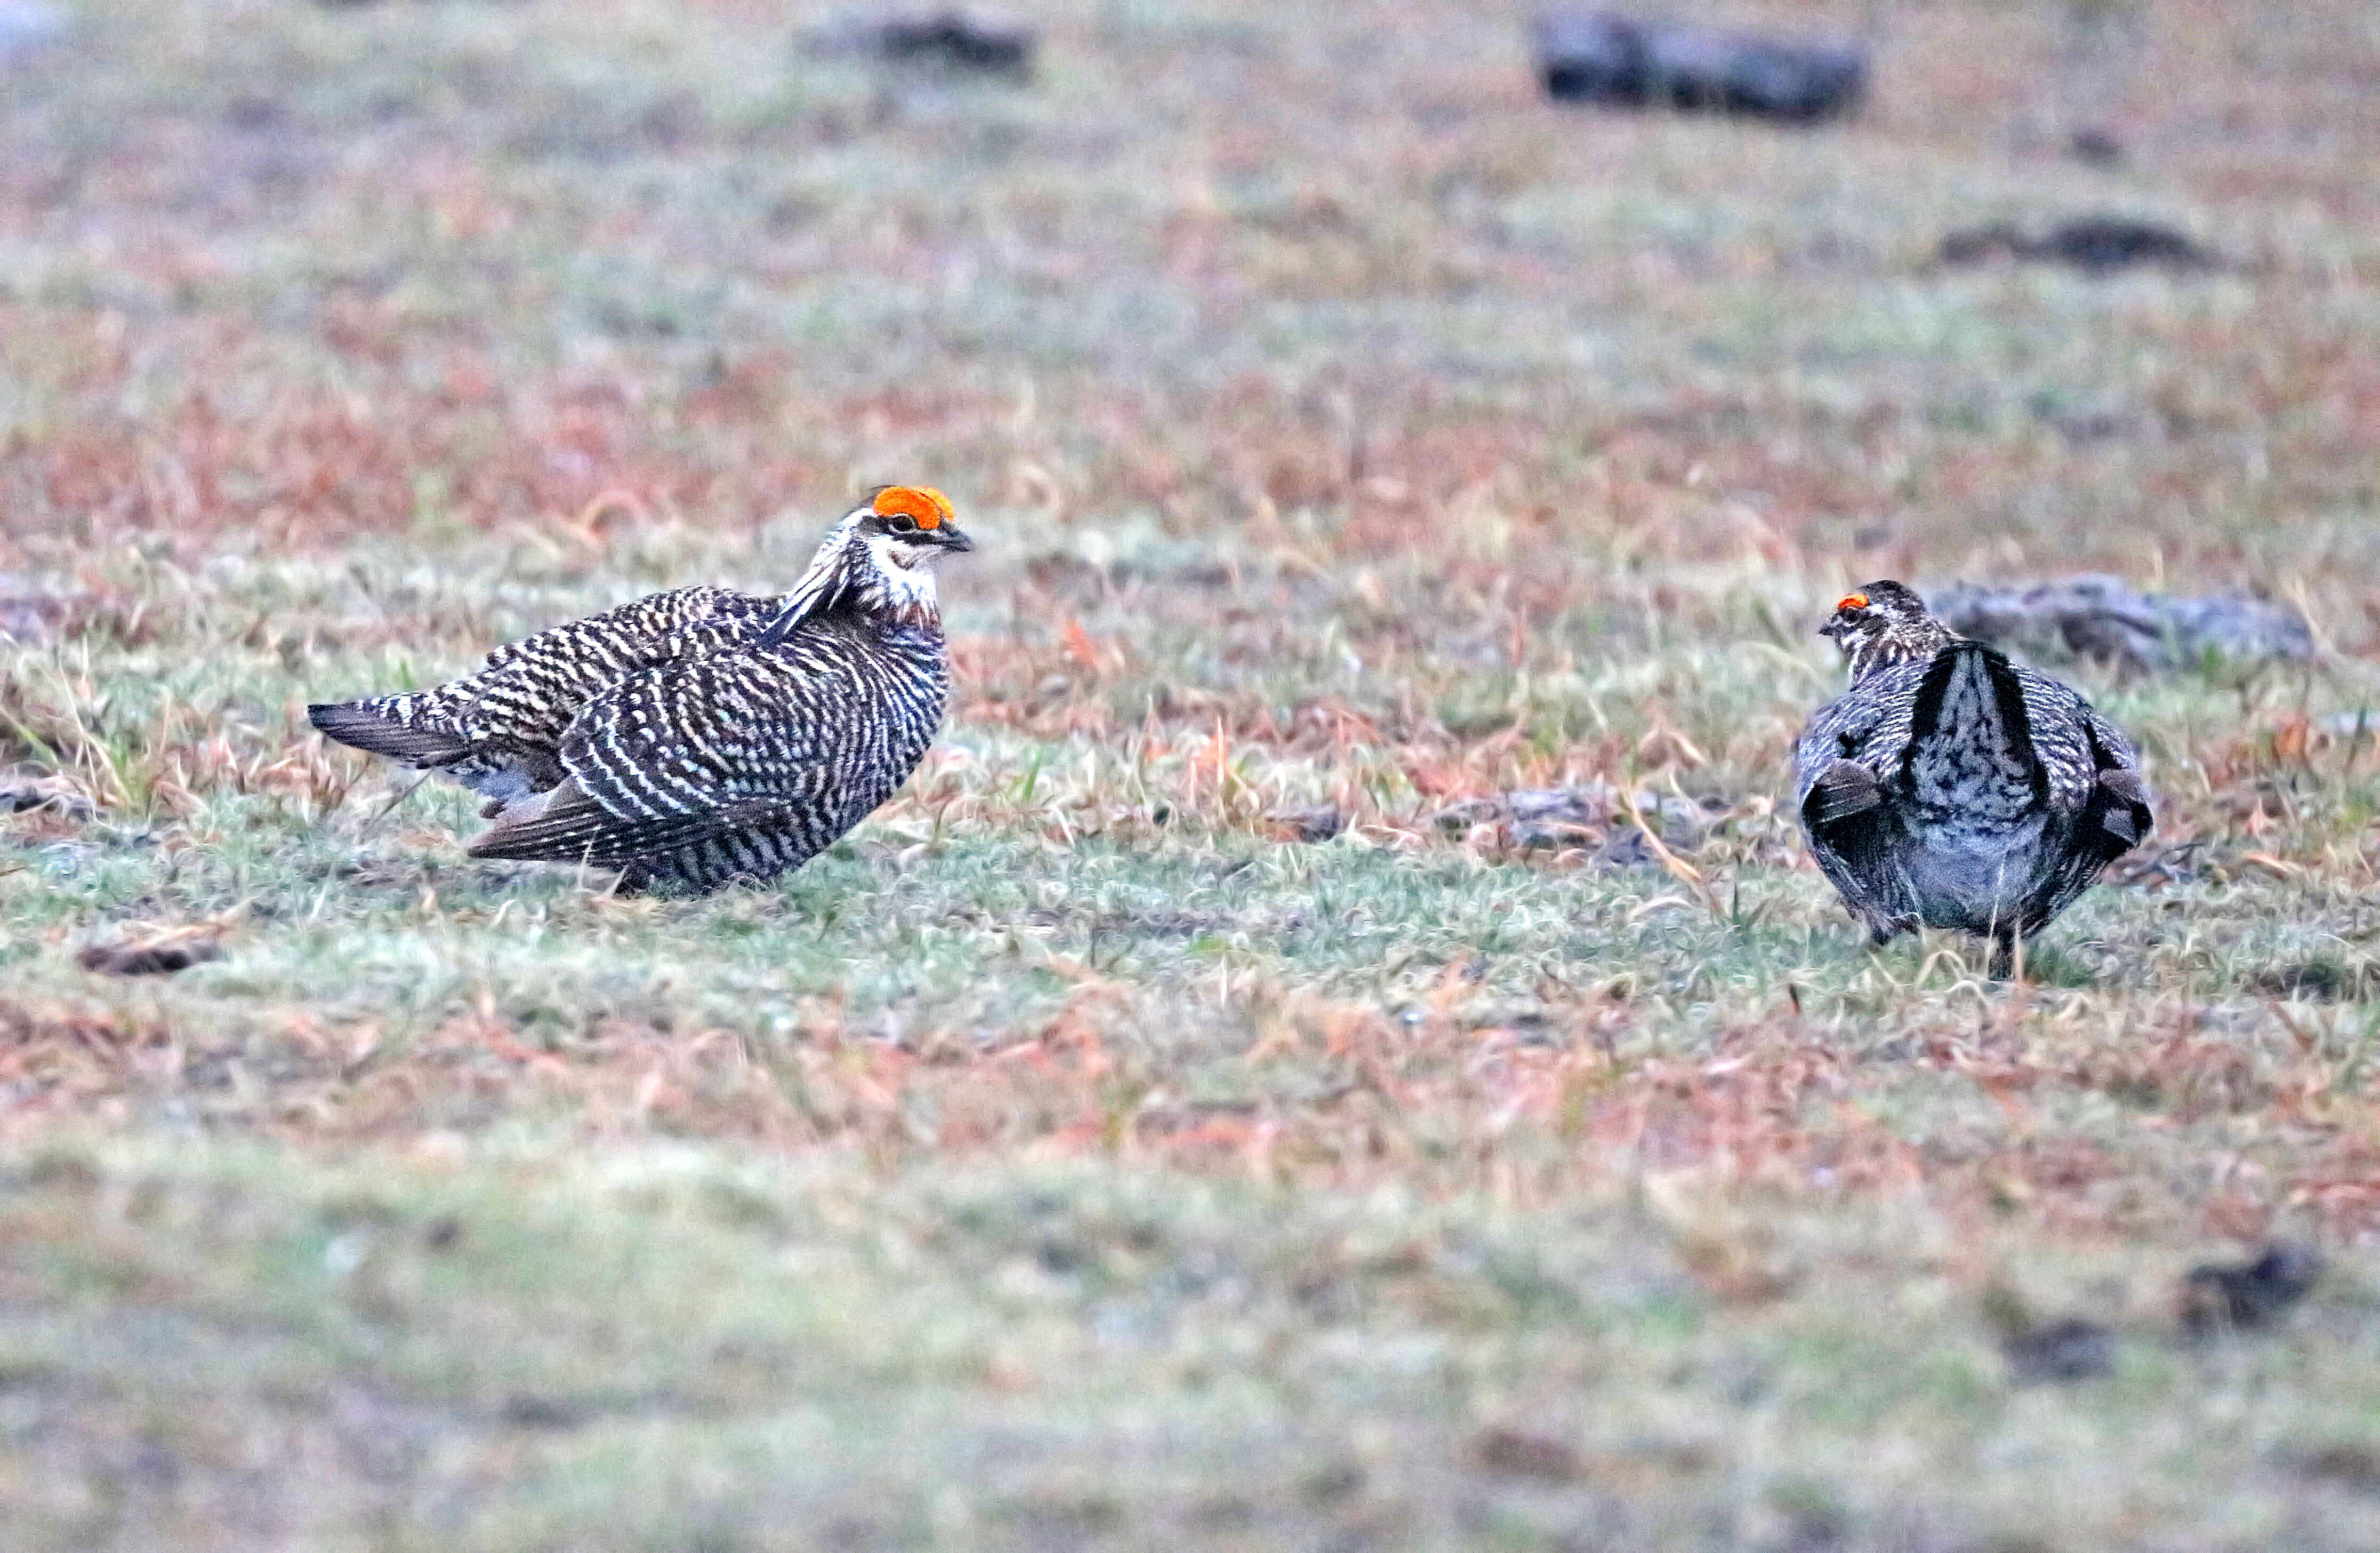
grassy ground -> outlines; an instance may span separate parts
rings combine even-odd
[[[0,69],[0,757],[62,801],[0,818],[0,1535],[13,1548],[1540,1547],[2352,1549],[2380,1543],[2380,924],[2374,870],[2380,507],[2380,26],[2357,6],[1947,4],[1742,14],[1874,30],[1881,90],[1862,123],[1818,132],[1554,111],[1533,97],[1519,18],[1460,6],[1054,5],[1029,88],[817,55],[775,6],[92,0],[67,46]],[[959,694],[945,739],[901,798],[799,876],[698,903],[613,899],[599,877],[466,862],[471,806],[321,744],[303,703],[443,678],[504,637],[672,582],[783,585],[856,487],[898,478],[945,486],[983,545],[948,576]],[[1789,739],[1840,675],[1810,630],[1846,582],[2047,575],[2090,566],[2190,592],[2252,584],[2307,610],[2320,661],[2128,679],[2071,668],[2152,756],[2159,841],[2046,935],[2015,992],[1950,940],[1865,950],[1778,812]],[[2100,210],[2174,221],[2231,262],[2207,276],[1932,267],[1945,230]],[[2186,1334],[2183,1273],[2278,1236],[2323,1246],[2329,1274],[2269,1330]],[[1609,783],[1628,812],[1543,846],[1471,800],[1565,783]],[[2107,1374],[2043,1381],[2009,1342],[2068,1316],[2107,1328]],[[168,943],[220,951],[175,975],[97,974],[82,953]],[[2105,169],[2062,156],[2073,126],[2113,125],[2130,156]]]

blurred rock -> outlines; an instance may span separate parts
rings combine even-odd
[[[123,976],[176,973],[198,964],[221,959],[224,953],[216,930],[210,928],[178,929],[115,945],[90,945],[79,952],[78,960],[84,969],[101,973]]]
[[[2204,840],[2194,838],[2167,846],[2138,849],[2111,865],[2104,877],[2120,886],[2152,888],[2192,883],[2207,876],[2212,865]]]
[[[2078,160],[2095,166],[2115,166],[2124,159],[2124,147],[2113,130],[2096,127],[2081,128],[2073,132],[2069,142],[2070,153]]]
[[[2365,1001],[2380,987],[2380,969],[2368,962],[2320,958],[2266,967],[2246,977],[2243,984],[2263,997],[2331,1003]]]
[[[245,93],[234,98],[225,107],[224,121],[232,128],[253,132],[272,129],[282,123],[285,116],[282,106],[271,98],[252,93]]]
[[[67,596],[39,587],[25,578],[0,572],[0,637],[29,645],[41,645],[57,639],[75,602]],[[0,44],[0,59],[5,59],[5,44]]]
[[[20,813],[48,809],[71,820],[83,821],[97,817],[97,807],[89,798],[64,778],[15,773],[0,773],[0,813]]]
[[[2145,410],[2120,397],[2086,396],[2078,398],[2046,391],[2034,394],[2028,402],[2030,412],[2042,423],[2052,427],[2070,442],[2083,444],[2123,438],[2163,440],[2189,434],[2190,429],[2185,419],[2171,412]]]
[[[1499,1474],[1559,1483],[1581,1476],[1585,1464],[1578,1448],[1567,1439],[1546,1432],[1501,1425],[1483,1431],[1474,1441],[1473,1451],[1481,1467]]]
[[[2267,1247],[2253,1262],[2238,1265],[2204,1265],[2190,1271],[2184,1282],[2181,1304],[2181,1325],[2186,1333],[2202,1336],[2220,1331],[2252,1329],[2267,1326],[2303,1298],[2321,1278],[2326,1264],[2322,1254],[2309,1245],[2278,1241]]]
[[[2063,263],[2095,275],[2143,265],[2156,265],[2178,271],[2201,271],[2222,267],[2218,258],[2179,231],[2158,224],[2122,217],[2087,217],[2061,224],[2036,237],[2010,223],[1998,222],[1956,231],[1945,237],[1937,248],[1937,263],[1947,266],[1969,265],[1998,260]]]
[[[16,64],[46,47],[65,40],[73,29],[74,18],[67,10],[42,0],[0,0],[0,67]]]
[[[1640,21],[1607,13],[1548,11],[1536,18],[1534,42],[1546,93],[1556,100],[1632,107],[1669,107],[1809,123],[1853,113],[1864,97],[1868,67],[1864,48],[1848,42],[1791,42],[1748,34],[1714,31],[1692,24]]]
[[[1563,789],[1514,790],[1498,796],[1467,800],[1446,807],[1433,817],[1441,830],[1463,831],[1484,825],[1499,826],[1511,846],[1523,850],[1585,850],[1597,866],[1616,869],[1659,868],[1662,861],[1635,825],[1618,788],[1599,781]],[[1632,795],[1636,813],[1658,826],[1662,843],[1674,851],[1700,847],[1727,808],[1723,803],[1715,811],[1693,801],[1644,789]]]
[[[1031,73],[1038,41],[1033,29],[1020,18],[997,11],[963,6],[844,16],[831,20],[813,34],[813,46],[820,52],[866,55],[898,63],[928,63],[953,68],[1022,78]]]
[[[1340,834],[1345,826],[1345,816],[1332,804],[1315,808],[1280,810],[1268,814],[1266,818],[1284,840],[1310,843],[1326,842]]]
[[[2068,1318],[2005,1335],[2001,1348],[2013,1377],[2021,1382],[2075,1382],[2107,1375],[2112,1371],[2115,1345],[2113,1334],[2101,1324],[2079,1318]]]
[[[2139,593],[2110,575],[2088,574],[2022,588],[1959,583],[1930,594],[1928,605],[1952,630],[2038,658],[2083,657],[2137,669],[2170,669],[2194,664],[2211,655],[2227,661],[2305,660],[2314,653],[2312,632],[2304,618],[2291,607],[2240,593],[2195,597]]]
[[[2367,1445],[2350,1442],[2330,1445],[2300,1457],[2297,1463],[2300,1472],[2308,1477],[2331,1481],[2363,1494],[2380,1493],[2380,1451]]]

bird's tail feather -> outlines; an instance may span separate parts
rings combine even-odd
[[[341,703],[318,703],[309,706],[309,720],[317,730],[337,742],[423,767],[447,764],[469,752],[469,742],[452,731],[398,718],[365,701]]]
[[[1941,650],[1918,685],[1913,702],[1907,759],[1915,759],[1934,737],[1946,731],[1963,743],[1992,738],[2028,773],[2037,796],[2047,797],[2049,775],[2034,744],[2031,715],[2017,672],[2005,654],[1979,642],[1961,640]]]

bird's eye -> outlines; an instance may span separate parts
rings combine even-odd
[[[916,520],[907,514],[894,514],[887,520],[889,528],[893,532],[899,533],[906,533],[915,532],[917,526]]]

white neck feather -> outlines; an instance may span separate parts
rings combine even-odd
[[[932,567],[937,556],[889,536],[877,536],[866,541],[873,570],[888,606],[897,610],[923,606],[930,609],[937,606],[936,585]]]
[[[943,553],[937,547],[915,544],[887,534],[859,539],[855,531],[869,511],[861,507],[829,532],[801,581],[783,597],[782,608],[762,639],[764,643],[780,642],[820,610],[838,604],[903,618],[910,625],[938,626],[940,613],[932,568]]]

